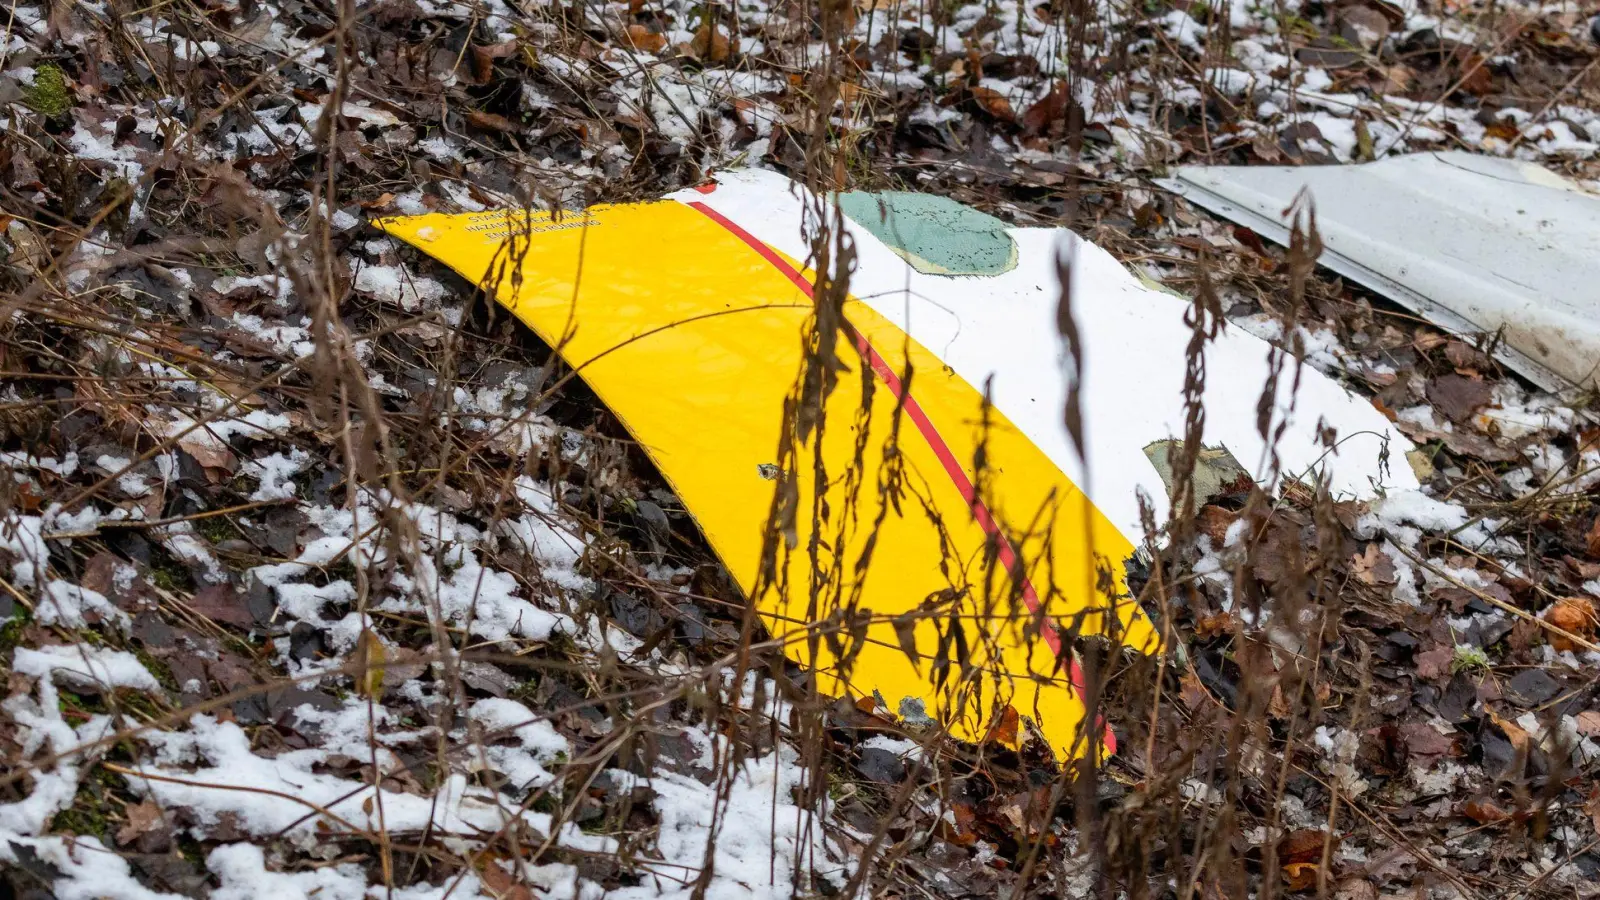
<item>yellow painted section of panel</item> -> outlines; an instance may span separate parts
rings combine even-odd
[[[1084,710],[1040,627],[1044,618],[1101,633],[1109,601],[1096,589],[1097,569],[1122,593],[1122,562],[1134,548],[1037,447],[931,353],[865,304],[850,300],[845,315],[883,362],[877,377],[846,334],[837,350],[852,366],[829,399],[820,456],[828,488],[814,507],[813,447],[801,448],[795,473],[801,505],[795,547],[779,569],[788,586],[755,596],[757,609],[790,658],[819,673],[819,687],[829,694],[877,695],[895,712],[923,709],[964,740],[982,740],[997,709],[1008,703],[1034,722],[1059,755],[1073,754]],[[478,283],[492,285],[494,297],[559,351],[648,452],[747,594],[756,590],[765,534],[778,481],[771,478],[783,429],[782,410],[802,368],[802,340],[813,302],[784,272],[729,229],[688,205],[664,202],[595,207],[556,222],[546,215],[512,212],[408,217],[375,223]],[[873,613],[855,659],[842,666],[826,640],[806,640],[815,622],[838,633],[839,609]],[[1137,605],[1125,599],[1115,606],[1123,642],[1148,651],[1157,640]],[[992,541],[958,484],[971,475],[981,449],[987,464],[977,493],[1006,536]],[[1044,614],[1030,614],[1004,560],[1014,546]],[[908,659],[892,619],[928,610],[911,628],[921,661]],[[896,389],[910,362],[916,420],[903,410],[896,430]],[[944,678],[934,669],[943,634],[948,658],[964,643],[968,678],[953,664]],[[894,470],[901,473],[897,498],[883,484]],[[870,564],[860,569],[862,551],[871,545]],[[959,619],[963,641],[950,639]]]

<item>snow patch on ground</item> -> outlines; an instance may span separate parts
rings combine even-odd
[[[428,828],[438,834],[470,836],[494,833],[516,820],[546,837],[554,837],[567,846],[599,852],[613,852],[611,839],[588,835],[569,823],[551,836],[551,816],[505,804],[493,791],[468,785],[465,775],[453,773],[432,797],[375,788],[371,785],[316,772],[316,767],[328,759],[328,750],[312,749],[281,752],[271,758],[256,755],[245,732],[235,724],[199,714],[191,719],[189,731],[165,735],[159,746],[161,760],[128,779],[135,790],[166,807],[185,808],[194,813],[196,824],[187,829],[198,836],[208,835],[227,819],[232,828],[256,836],[280,836],[304,847],[314,846],[328,832],[370,831],[383,825],[393,834],[419,833]],[[177,760],[192,761],[193,767],[174,768]],[[183,782],[155,779],[157,775]]]
[[[295,495],[296,487],[291,479],[306,468],[310,461],[310,455],[299,448],[292,448],[288,455],[279,452],[254,460],[244,462],[240,468],[240,474],[258,479],[258,488],[248,497],[252,501],[268,501],[292,499]]]
[[[110,623],[120,630],[126,631],[130,623],[127,614],[116,608],[104,595],[60,579],[52,579],[47,586],[35,609],[36,620],[43,625],[59,625],[66,628],[84,628],[90,624],[85,615],[91,615]]]
[[[719,804],[716,787],[678,773],[662,772],[645,781],[656,793],[653,805],[660,820],[657,848],[662,860],[646,863],[649,873],[640,886],[613,890],[608,896],[624,900],[687,900],[691,894],[716,816],[718,837],[713,854],[713,880],[708,896],[781,900],[816,890],[799,875],[813,866],[827,874],[829,869],[843,881],[849,871],[841,864],[832,864],[819,817],[827,812],[803,810],[790,799],[806,782],[796,751],[784,743],[764,757],[748,760],[733,776],[726,805]]]
[[[122,688],[158,693],[162,690],[158,681],[133,653],[84,644],[47,646],[36,649],[16,647],[11,667],[13,672],[37,678],[58,680],[77,690],[102,690]]]

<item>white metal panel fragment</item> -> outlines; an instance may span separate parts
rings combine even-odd
[[[1309,192],[1325,249],[1319,263],[1457,333],[1501,333],[1495,356],[1542,387],[1554,391],[1577,387],[1600,387],[1600,198],[1535,164],[1457,152],[1412,154],[1354,166],[1300,167],[1185,167],[1161,183],[1197,204],[1279,243],[1288,243],[1290,207],[1302,190]]]
[[[1017,266],[1001,274],[984,276],[927,274],[916,270],[864,227],[847,220],[858,258],[849,291],[938,356],[971,385],[990,385],[994,404],[1073,480],[1132,542],[1142,542],[1138,495],[1149,497],[1159,525],[1169,512],[1166,486],[1144,448],[1184,434],[1183,388],[1190,329],[1184,322],[1187,301],[1145,286],[1109,254],[1063,229],[1017,228],[1007,230],[1017,246]],[[1371,403],[1348,392],[1335,381],[1306,366],[1296,395],[1287,374],[1279,382],[1276,409],[1289,423],[1278,446],[1278,473],[1306,479],[1325,470],[1335,497],[1368,499],[1380,490],[1414,489],[1418,484],[1403,455],[1413,447]],[[1227,326],[1207,348],[1204,446],[1223,446],[1259,483],[1276,483],[1267,447],[1256,429],[1256,406],[1267,380],[1269,344],[1241,329]],[[715,192],[684,191],[672,198],[705,203],[764,242],[797,261],[809,258],[809,246],[800,224],[806,219],[800,191],[777,173],[747,170],[719,173]],[[1069,441],[1062,418],[1067,399],[1056,313],[1059,296],[1055,251],[1062,240],[1076,241],[1072,305],[1085,352],[1081,406],[1090,456],[1087,476]],[[1335,453],[1324,448],[1317,429],[1325,423],[1340,439]]]

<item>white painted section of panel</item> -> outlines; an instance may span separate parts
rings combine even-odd
[[[1143,449],[1154,441],[1183,437],[1186,348],[1192,332],[1184,322],[1187,300],[1147,287],[1105,251],[1063,229],[1009,228],[1018,248],[1018,265],[994,276],[954,276],[918,273],[883,242],[847,220],[858,258],[849,292],[895,323],[974,386],[991,385],[993,403],[1069,476],[1132,542],[1142,543],[1138,496],[1149,496],[1159,526],[1169,513],[1165,485]],[[1289,423],[1277,448],[1279,472],[1300,478],[1325,469],[1336,498],[1370,498],[1380,490],[1416,489],[1417,482],[1403,455],[1413,447],[1374,406],[1308,366],[1302,372],[1298,394],[1291,393],[1293,359],[1278,386],[1276,409]],[[1268,377],[1269,344],[1237,327],[1226,326],[1206,350],[1204,445],[1222,445],[1261,483],[1277,481],[1256,423],[1256,407]],[[714,192],[683,191],[672,198],[704,203],[796,261],[809,258],[801,193],[780,174],[751,170],[719,173]],[[1060,294],[1055,254],[1066,241],[1075,244],[1073,310],[1084,348],[1082,408],[1090,459],[1087,476],[1062,423],[1067,393],[1056,316]],[[1337,431],[1337,453],[1328,453],[1317,433],[1323,423]],[[1379,462],[1386,446],[1389,465]]]

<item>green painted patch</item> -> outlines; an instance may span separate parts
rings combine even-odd
[[[926,274],[994,276],[1010,270],[1017,265],[1017,250],[1002,221],[945,197],[911,192],[849,192],[838,195],[841,208],[850,219],[880,239],[918,271]]]

